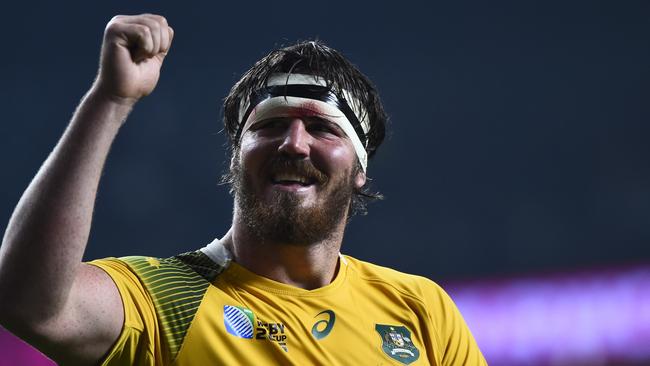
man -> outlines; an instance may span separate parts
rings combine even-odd
[[[306,42],[274,52],[254,65],[233,88],[224,105],[226,129],[232,142],[231,170],[228,177],[236,201],[232,226],[225,236],[202,249],[165,259],[146,257],[111,258],[82,264],[81,259],[88,237],[99,177],[111,144],[135,103],[154,89],[165,55],[169,52],[174,32],[163,17],[146,14],[137,16],[117,16],[110,21],[105,31],[98,77],[76,111],[70,125],[21,198],[10,221],[0,251],[0,297],[0,323],[61,364],[88,365],[254,365],[266,364],[297,365],[481,365],[486,364],[459,312],[447,295],[431,281],[379,267],[339,254],[346,223],[353,211],[363,209],[363,198],[374,197],[365,190],[367,159],[382,142],[386,117],[371,82],[337,52],[317,42]]]

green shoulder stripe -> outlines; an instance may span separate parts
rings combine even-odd
[[[210,284],[225,268],[215,263],[200,251],[181,254],[170,258],[162,259],[148,257],[134,256],[121,258],[134,272],[140,279],[153,300],[159,322],[165,356],[170,362],[175,359],[193,319]]]

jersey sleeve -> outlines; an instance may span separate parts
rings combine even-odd
[[[432,308],[437,310],[432,313],[433,321],[438,327],[441,345],[442,363],[443,366],[458,366],[462,365],[471,366],[486,366],[487,363],[460,312],[455,304],[448,294],[440,287],[435,283],[435,293],[429,299],[433,301]]]
[[[113,279],[119,291],[124,306],[124,323],[120,335],[101,363],[102,366],[135,365],[152,366],[158,364],[156,360],[160,342],[159,338],[156,314],[153,302],[149,294],[138,277],[127,264],[118,259],[110,258],[88,262],[102,269]]]

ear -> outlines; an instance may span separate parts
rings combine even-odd
[[[358,189],[364,186],[367,178],[365,173],[363,170],[359,170],[354,179],[354,184],[357,189]]]

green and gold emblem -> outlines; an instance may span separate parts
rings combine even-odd
[[[382,340],[382,349],[385,354],[403,364],[408,365],[415,361],[419,358],[419,351],[414,344],[411,338],[411,332],[404,326],[376,324],[375,329],[379,334]]]

